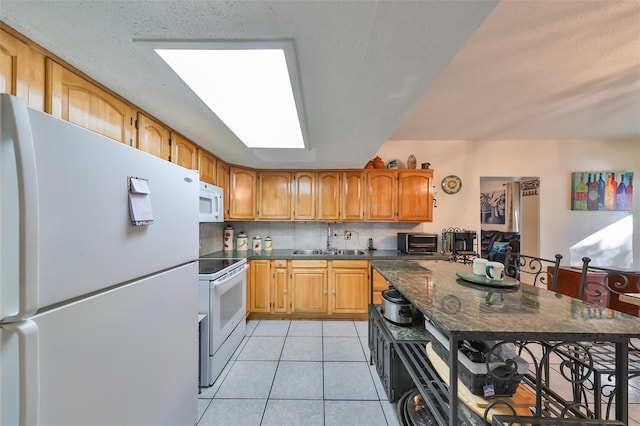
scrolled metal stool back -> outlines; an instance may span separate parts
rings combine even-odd
[[[583,300],[591,302],[599,306],[608,307],[610,302],[612,293],[619,295],[626,293],[640,293],[640,273],[631,271],[624,271],[598,267],[589,266],[591,260],[588,256],[582,258],[583,263],[578,297]],[[637,278],[635,286],[632,283],[630,277]]]
[[[505,263],[505,274],[521,281],[525,280],[523,274],[532,278],[531,285],[545,287],[550,290],[555,291],[557,281],[559,272],[559,268],[562,255],[558,254],[555,255],[555,260],[553,260],[525,255],[520,253],[516,254],[512,253],[511,248],[507,246],[507,251]],[[551,274],[548,270],[548,266],[553,266],[553,271]]]

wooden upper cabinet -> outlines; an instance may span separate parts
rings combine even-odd
[[[229,193],[233,195],[229,197],[229,219],[236,220],[255,220],[256,216],[256,179],[257,175],[255,170],[232,166],[229,169]]]
[[[198,163],[198,150],[197,145],[177,133],[171,132],[171,152],[170,161],[188,169],[195,170],[199,170]]]
[[[316,172],[310,171],[299,171],[293,173],[292,190],[292,218],[295,220],[314,220],[316,217]]]
[[[341,172],[318,172],[317,177],[317,220],[336,220],[340,219],[341,181]]]
[[[364,173],[359,171],[351,171],[342,173],[342,180],[341,219],[359,221],[363,220],[365,216],[365,192]]]
[[[433,203],[432,180],[432,171],[401,170],[398,173],[398,221],[429,222],[433,220]]]
[[[217,184],[217,161],[216,157],[212,155],[207,151],[200,148],[198,151],[198,167],[200,175],[200,180],[215,185]]]
[[[367,189],[367,209],[366,219],[377,221],[395,221],[397,210],[397,177],[398,173],[396,170],[382,171],[366,171]]]
[[[164,126],[142,113],[138,113],[137,126],[138,133],[137,142],[137,148],[143,151],[164,159],[169,160],[171,155],[170,138],[170,131]]]
[[[260,220],[291,220],[291,172],[285,171],[263,171],[258,173],[258,194],[257,217]]]
[[[14,37],[5,31],[0,30],[0,93],[7,93],[21,98],[28,104],[29,92],[30,54],[30,48],[24,43]]]
[[[110,93],[58,64],[50,59],[46,59],[46,74],[48,90],[45,103],[45,111],[57,117],[134,147],[133,139],[134,135],[133,118],[135,113],[133,107]],[[167,130],[166,140],[168,144],[168,131]]]
[[[215,184],[223,189],[224,209],[224,216],[225,220],[229,218],[230,195],[229,176],[229,165],[220,159],[216,159],[216,180]]]

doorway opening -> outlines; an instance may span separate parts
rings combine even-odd
[[[534,257],[539,257],[540,253],[539,234],[539,203],[540,181],[539,177],[501,177],[480,177],[480,202],[479,206],[481,226],[481,231],[496,231],[512,233],[518,233],[520,237],[520,253]]]

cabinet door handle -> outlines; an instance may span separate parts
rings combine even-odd
[[[332,292],[333,295],[336,295],[336,291],[334,289]]]
[[[323,295],[327,295],[328,294],[328,290],[324,289],[326,290],[323,290]]]
[[[285,288],[283,291],[283,294],[287,294],[287,290]]]

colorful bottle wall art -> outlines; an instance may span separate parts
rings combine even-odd
[[[586,171],[584,172],[575,172],[571,174],[571,210],[596,211],[632,211],[633,177],[633,172]]]

